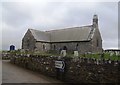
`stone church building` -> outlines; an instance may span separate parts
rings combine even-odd
[[[22,49],[30,51],[44,51],[42,52],[51,51],[60,52],[63,48],[63,50],[67,50],[67,52],[72,52],[76,50],[80,53],[91,52],[102,52],[102,40],[101,35],[99,29],[98,20],[98,16],[96,15],[93,16],[93,21],[91,25],[88,25],[80,27],[74,27],[62,29],[47,31],[41,31],[33,29],[28,29],[24,36],[22,40]]]

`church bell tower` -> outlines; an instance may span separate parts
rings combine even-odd
[[[93,17],[93,26],[94,28],[98,27],[98,17],[99,16],[95,15]]]

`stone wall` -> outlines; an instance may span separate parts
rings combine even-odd
[[[92,47],[91,42],[69,42],[67,43],[52,43],[51,47],[52,49],[50,50],[57,50],[57,52],[59,52],[61,48],[62,50],[64,46],[66,46],[69,53],[70,52],[74,53],[72,52],[76,50],[76,47],[79,52],[80,53],[91,52],[95,49],[92,49]],[[55,49],[54,47],[55,45]]]
[[[22,41],[22,49],[31,51],[35,51],[33,50],[37,47],[35,45],[36,41],[30,31],[29,29],[23,38]]]
[[[56,78],[65,82],[74,83],[116,83],[120,82],[117,80],[120,79],[120,71],[118,67],[119,67],[120,63],[119,61],[101,60],[92,59],[86,58],[74,58],[66,57],[60,58],[53,56],[47,56],[41,55],[43,56],[33,55],[11,55],[14,57],[11,57],[11,63],[15,64],[22,67],[35,71],[36,71],[45,75],[50,76],[54,78]],[[55,68],[55,61],[57,60],[61,60],[65,62],[65,68],[63,69]]]
[[[93,37],[91,41],[92,45],[92,47],[93,51],[91,52],[102,52],[102,40],[99,29],[98,30],[98,26],[95,30],[94,36]]]
[[[71,42],[60,42],[56,43],[52,42],[46,43],[48,42],[36,41],[36,40],[33,36],[30,30],[29,29],[23,38],[22,41],[22,49],[28,50],[31,51],[40,51],[38,52],[44,51],[42,52],[51,51],[49,50],[57,51],[57,53],[60,53],[60,49],[63,49],[64,46],[66,46],[68,50],[68,52],[72,52],[77,49],[79,52],[79,53],[92,52],[92,53],[95,52],[101,52],[102,50],[102,41],[99,30],[98,28],[95,29],[95,33],[92,33],[95,35],[90,35],[94,37],[90,39],[92,40],[90,41],[81,41],[81,42],[79,41],[75,42],[77,41]],[[98,45],[97,47],[97,43],[98,41]]]
[[[41,52],[46,52],[50,50],[50,43],[41,42],[37,42],[35,43],[36,49],[34,50]]]
[[[36,42],[35,47],[36,45],[36,49],[34,50],[38,51],[42,51],[46,52],[47,51],[52,50],[58,53],[59,55],[61,48],[62,50],[65,45],[67,48],[67,52],[69,52],[73,53],[74,50],[76,50],[76,45],[77,47],[77,51],[78,49],[79,53],[91,52],[96,49],[92,48],[91,42],[70,42],[66,43],[68,42],[60,43],[51,43],[53,44],[41,42]],[[44,44],[44,49],[43,47]]]

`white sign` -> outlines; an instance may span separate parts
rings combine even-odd
[[[55,68],[57,68],[64,69],[65,65],[64,61],[55,61]]]

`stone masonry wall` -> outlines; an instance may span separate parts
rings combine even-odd
[[[57,50],[57,52],[60,52],[60,49],[63,49],[64,46],[66,46],[69,52],[74,52],[72,51],[76,50],[76,45],[77,47],[77,48],[79,52],[80,53],[91,52],[93,52],[91,51],[95,49],[92,49],[91,44],[91,42],[71,42],[67,43],[53,43],[51,46],[52,49],[50,50]],[[55,49],[54,47],[55,45]]]
[[[119,83],[118,79],[120,79],[120,71],[119,67],[120,63],[119,61],[112,61],[104,60],[100,60],[85,58],[72,58],[64,57],[60,59],[60,58],[53,56],[47,56],[41,55],[43,56],[33,55],[26,55],[20,54],[22,55],[15,54],[17,55],[11,55],[11,63],[15,64],[22,67],[35,71],[36,71],[45,75],[50,76],[54,78],[56,78],[65,82],[74,83]],[[61,60],[65,62],[65,69],[61,69],[55,68],[55,61],[57,60]]]
[[[25,35],[22,40],[22,49],[31,51],[35,51],[33,50],[37,47],[35,45],[36,41],[30,31],[28,31]]]
[[[41,51],[46,52],[50,50],[50,43],[38,42],[35,43],[36,49],[34,50],[38,51],[43,52]]]

